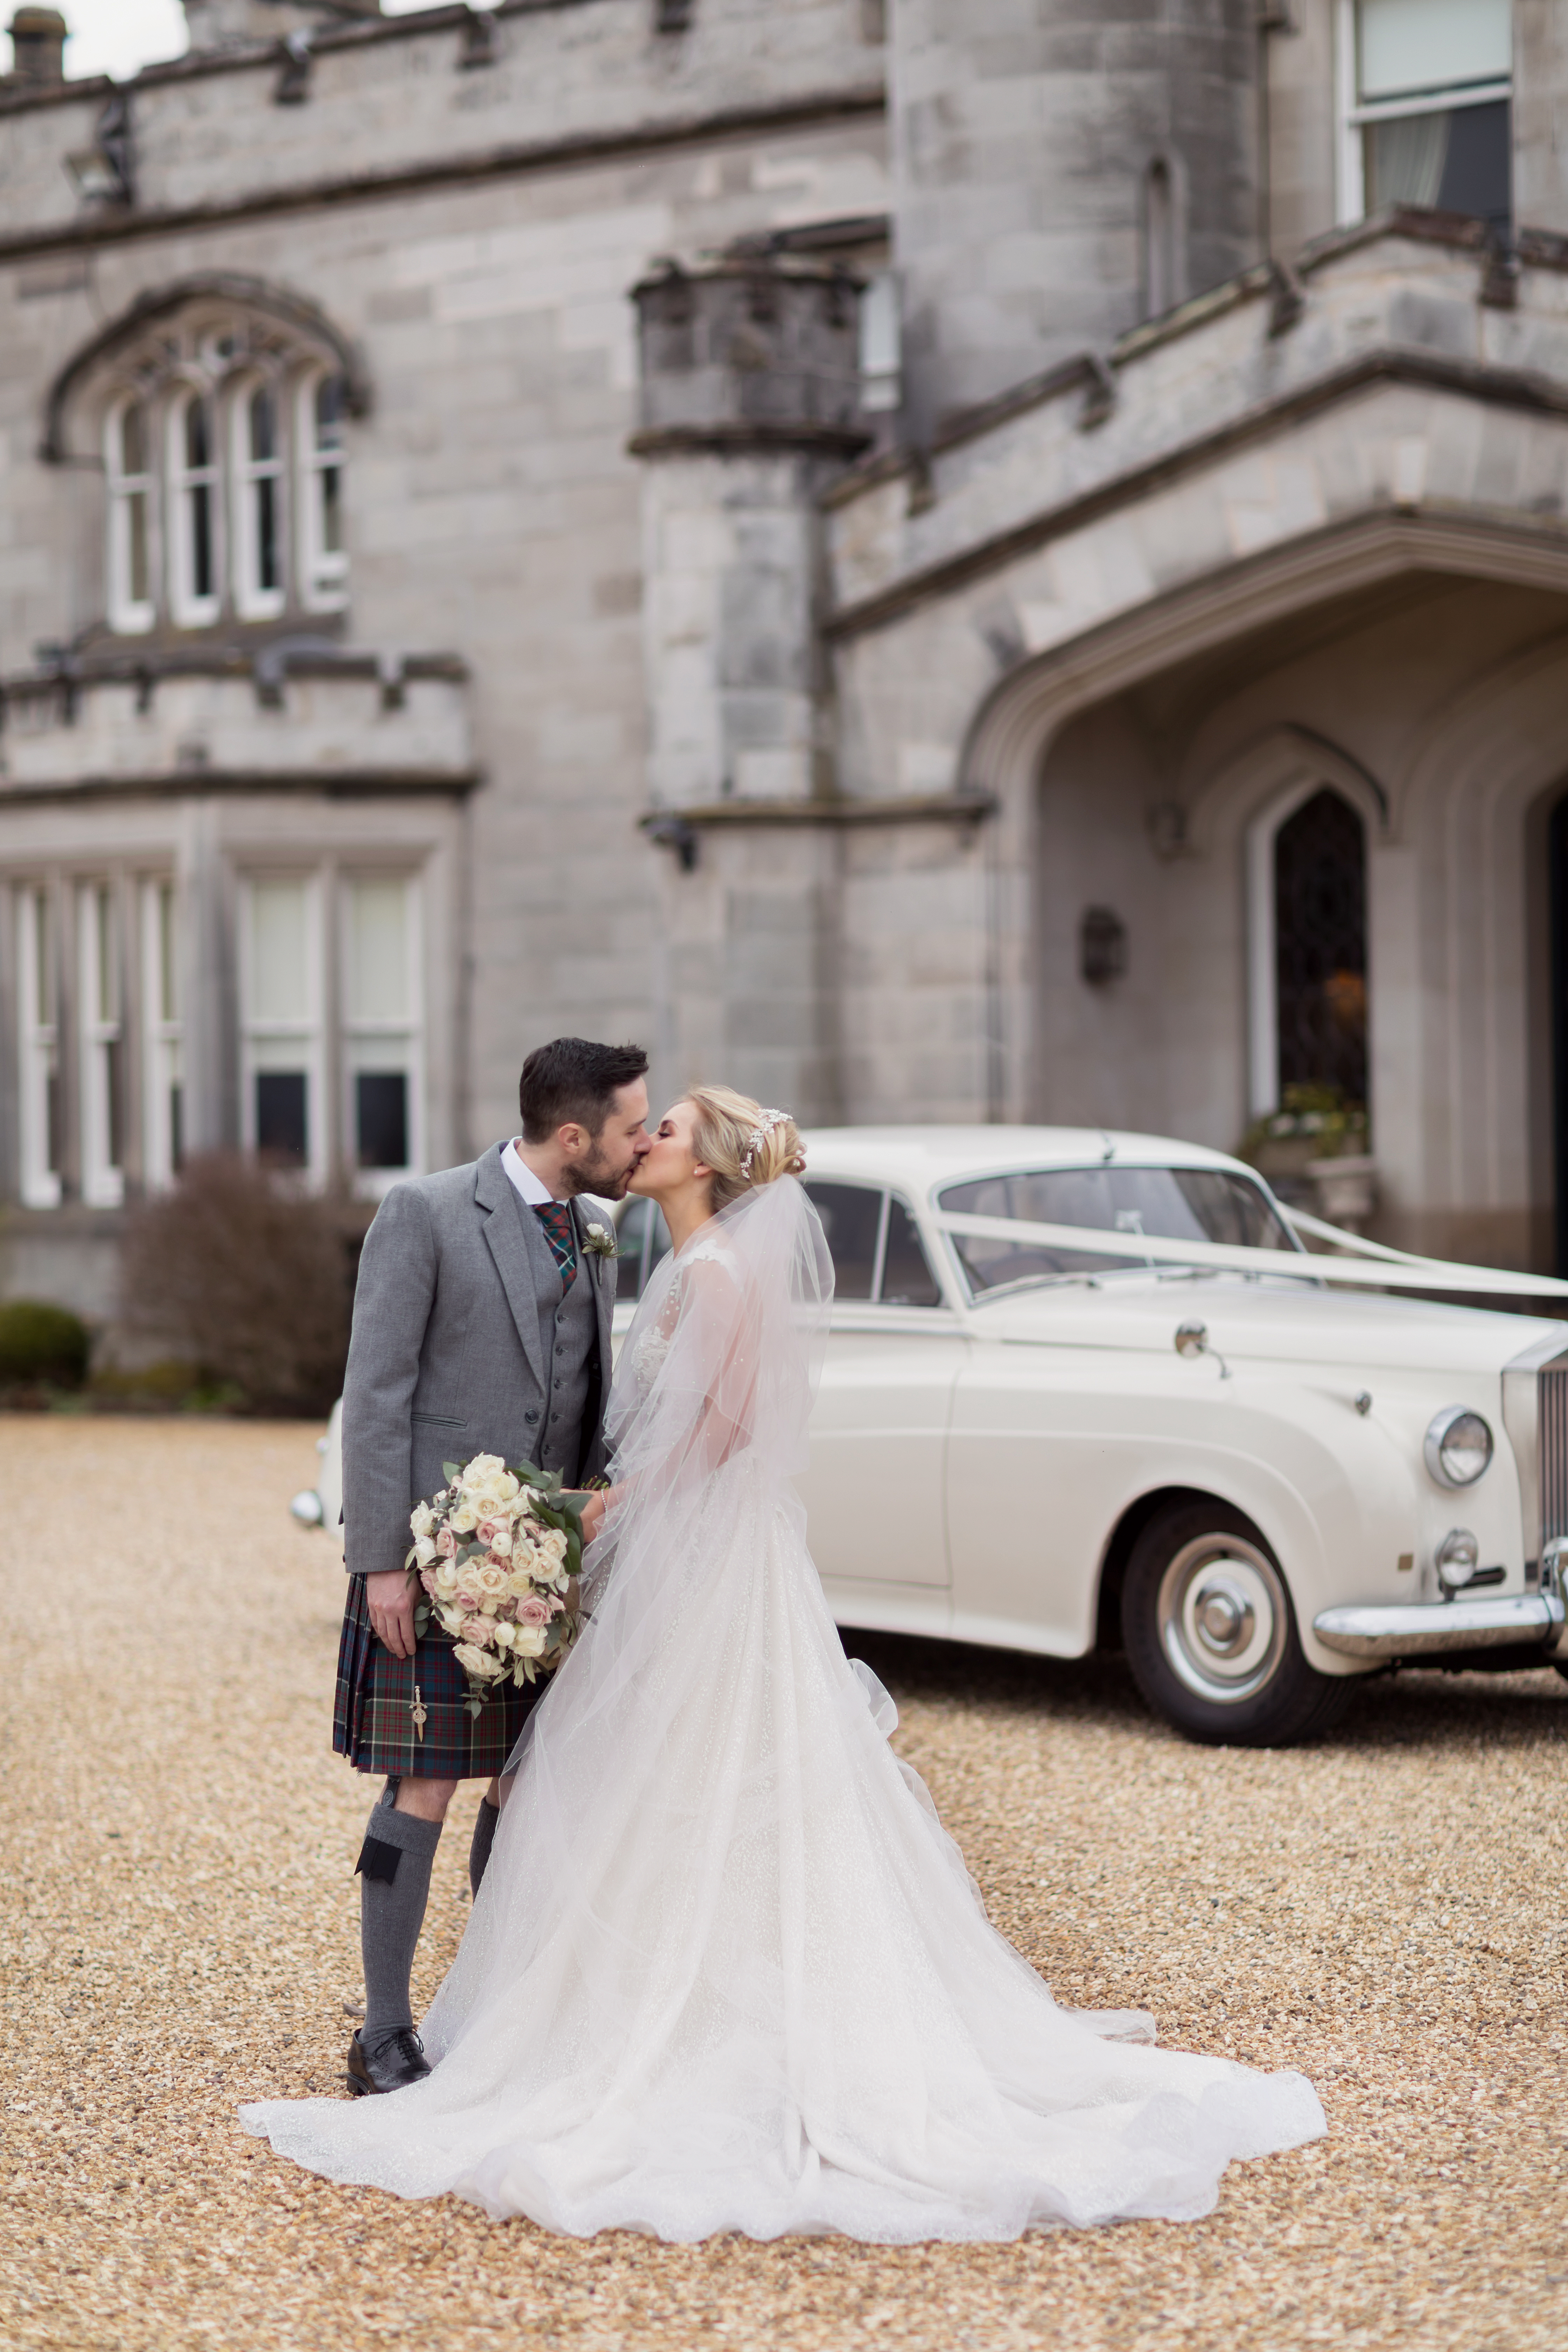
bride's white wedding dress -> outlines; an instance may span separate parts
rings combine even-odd
[[[810,1559],[794,1490],[832,1283],[819,1223],[796,1181],[744,1195],[658,1270],[629,1335],[611,1404],[618,1496],[590,1561],[593,1620],[530,1723],[471,1925],[423,2027],[432,2074],[390,2096],[268,2103],[242,2109],[244,2126],[315,2172],[418,2198],[450,2192],[573,2234],[625,2227],[672,2239],[836,2231],[873,2242],[1012,2238],[1033,2226],[1207,2212],[1227,2161],[1298,2146],[1325,2130],[1319,2100],[1304,2078],[1153,2049],[1147,2018],[1066,2012],[985,1917],[972,1881],[916,1776],[889,1748],[893,1708],[869,1674],[846,1662]]]

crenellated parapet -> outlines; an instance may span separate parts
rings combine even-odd
[[[856,280],[838,266],[802,257],[732,257],[692,270],[667,261],[635,289],[641,366],[641,429],[631,446],[640,457],[672,449],[795,448],[844,458],[864,447],[868,436],[860,410],[858,292]]]

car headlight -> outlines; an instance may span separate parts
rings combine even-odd
[[[1458,1488],[1472,1485],[1485,1473],[1492,1457],[1494,1444],[1491,1429],[1482,1416],[1461,1404],[1444,1408],[1430,1423],[1424,1443],[1425,1461],[1431,1475],[1436,1482]]]

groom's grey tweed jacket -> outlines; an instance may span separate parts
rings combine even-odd
[[[396,1185],[385,1196],[366,1238],[360,1266],[343,1399],[342,1436],[345,1559],[351,1575],[401,1568],[410,1545],[410,1508],[444,1485],[443,1463],[487,1452],[542,1465],[553,1381],[562,1374],[552,1337],[563,1297],[559,1269],[540,1221],[516,1193],[496,1145],[476,1162]],[[551,1448],[571,1475],[586,1478],[604,1467],[603,1412],[610,1380],[615,1265],[581,1246],[587,1221],[611,1222],[605,1205],[584,1197],[573,1204],[579,1245],[576,1286],[591,1284],[597,1322],[597,1378],[590,1378],[581,1428]]]

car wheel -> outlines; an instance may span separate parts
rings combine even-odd
[[[1289,1591],[1277,1560],[1255,1528],[1226,1506],[1197,1502],[1176,1505],[1158,1514],[1138,1537],[1128,1562],[1121,1600],[1124,1646],[1137,1685],[1152,1710],[1189,1737],[1205,1742],[1262,1747],[1292,1745],[1328,1729],[1349,1704],[1353,1678],[1325,1675],[1309,1665],[1300,1645]]]

